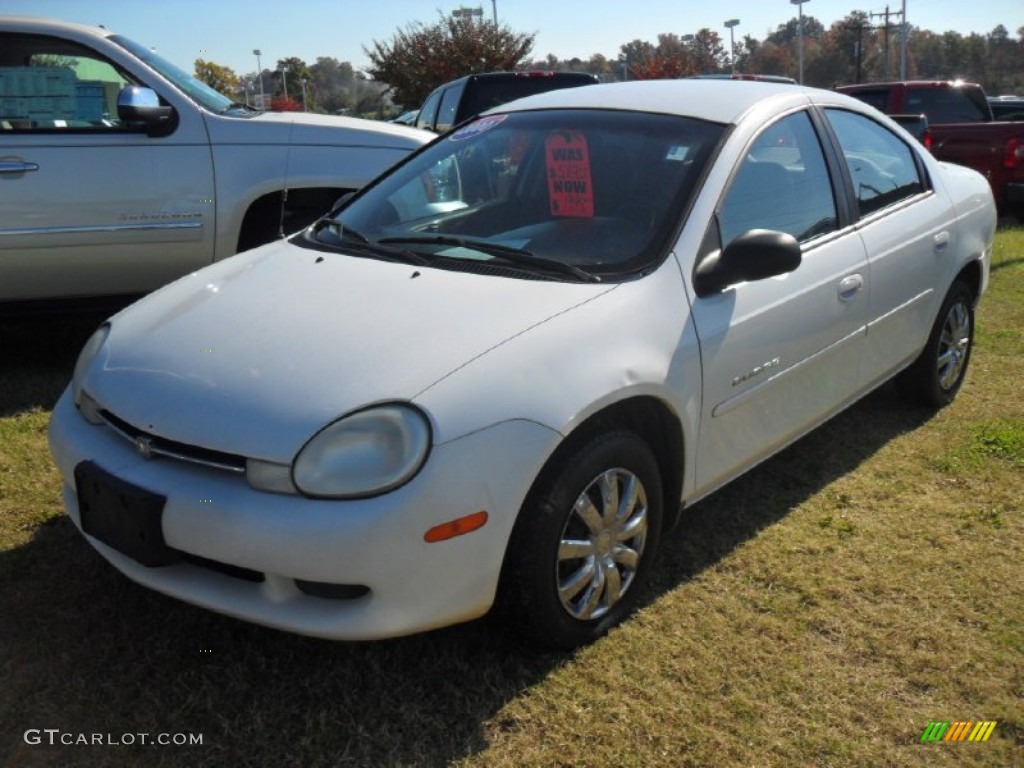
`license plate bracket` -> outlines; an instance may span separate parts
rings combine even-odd
[[[81,526],[84,532],[147,567],[165,566],[180,561],[180,554],[166,545],[162,529],[162,517],[166,497],[132,484],[113,475],[91,461],[82,461],[74,469]]]

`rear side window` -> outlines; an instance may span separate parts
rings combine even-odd
[[[848,94],[884,113],[888,112],[889,90],[859,90]]]
[[[722,242],[726,245],[738,236],[752,229],[767,229],[792,234],[800,243],[837,229],[836,208],[832,185],[819,141],[807,113],[801,112],[789,116],[768,127],[752,144],[738,167],[719,212]]]
[[[436,123],[436,130],[441,133],[448,130],[456,123],[456,112],[460,96],[465,89],[460,86],[454,86],[445,90],[441,100]]]
[[[590,84],[586,78],[572,76],[566,77],[559,73],[538,75],[515,75],[504,77],[487,78],[482,77],[467,84],[459,121],[481,113],[496,106],[524,97],[559,89]]]
[[[438,107],[442,94],[443,93],[439,90],[430,94],[421,109],[415,127],[433,130]]]
[[[837,137],[850,174],[861,215],[866,215],[924,191],[925,187],[911,148],[901,139],[873,120],[860,114],[837,109],[826,109],[826,115]]]
[[[987,105],[978,102],[972,97],[970,92],[961,88],[938,87],[940,88],[917,88],[907,91],[906,110],[911,113],[924,113],[931,124],[974,122],[982,122],[990,120]]]

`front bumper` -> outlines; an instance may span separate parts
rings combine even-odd
[[[161,524],[166,545],[189,556],[192,561],[150,568],[83,533],[92,546],[129,578],[161,592],[234,617],[293,632],[332,639],[362,640],[395,636],[461,622],[483,615],[492,604],[509,535],[520,507],[537,473],[560,439],[559,433],[529,421],[506,421],[435,447],[419,475],[400,489],[373,499],[345,501],[318,500],[256,491],[240,475],[162,458],[147,461],[109,427],[89,425],[78,413],[67,390],[56,405],[50,425],[50,448],[64,480],[63,497],[70,518],[81,528],[74,477],[75,466],[88,459],[120,479],[167,497]],[[469,534],[437,543],[424,542],[424,533],[435,525],[483,510],[488,513],[487,525]],[[347,600],[319,597],[301,592],[296,580],[327,585],[363,585],[369,590]],[[242,569],[263,579],[249,580],[223,572]],[[199,557],[227,568],[209,568]]]

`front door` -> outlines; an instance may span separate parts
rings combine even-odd
[[[769,125],[748,147],[719,206],[717,222],[723,247],[740,234],[758,228],[791,233],[802,245],[802,264],[794,271],[778,277],[738,284],[712,296],[693,299],[692,315],[700,345],[703,375],[703,399],[696,455],[697,494],[707,492],[779,449],[854,397],[862,385],[859,374],[864,341],[868,288],[867,260],[862,241],[850,227],[840,230],[833,186],[818,138],[808,113],[800,111]]]
[[[123,127],[117,116],[117,96],[123,85],[140,83],[97,53],[77,43],[39,35],[0,34],[0,188],[0,302],[142,293],[212,261],[214,233],[213,170],[205,128],[199,112],[179,115],[179,125],[170,135],[157,138]]]

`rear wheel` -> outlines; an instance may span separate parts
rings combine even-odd
[[[901,376],[901,382],[907,392],[924,403],[934,407],[943,407],[954,399],[961,386],[967,371],[973,344],[974,328],[973,294],[965,283],[956,281],[948,293],[938,314],[925,347],[916,361]]]
[[[555,464],[544,471],[529,495],[515,527],[506,558],[499,599],[506,618],[514,624],[516,630],[541,645],[568,649],[597,639],[632,611],[651,565],[659,541],[663,516],[662,485],[655,457],[645,442],[630,432],[615,432],[601,435],[556,459]]]

